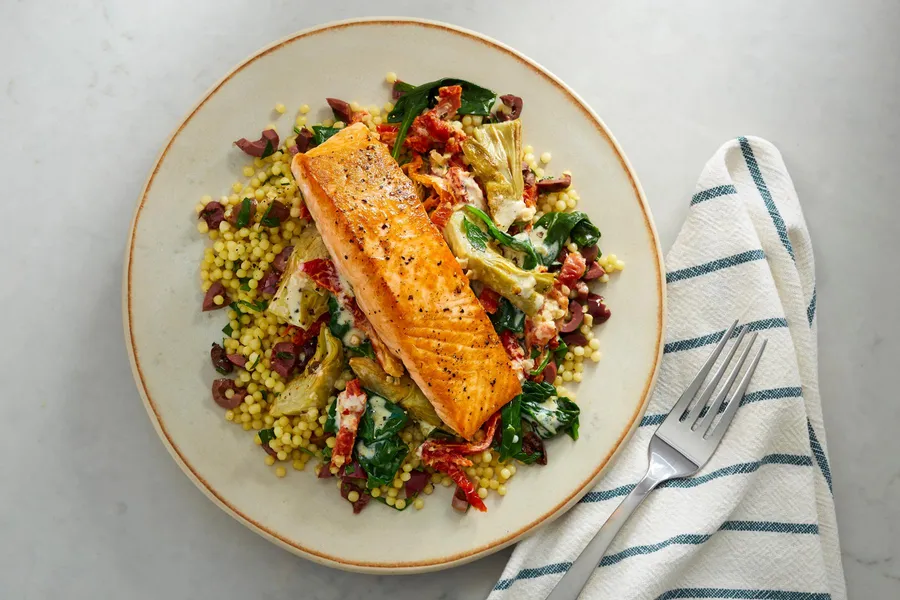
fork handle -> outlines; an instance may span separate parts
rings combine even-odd
[[[648,472],[610,515],[604,524],[552,590],[546,600],[575,600],[599,565],[606,551],[614,538],[634,511],[650,493],[654,489],[665,479],[654,475]]]

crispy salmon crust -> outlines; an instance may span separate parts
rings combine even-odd
[[[496,332],[451,251],[421,205],[410,179],[403,173],[385,145],[371,135],[364,125],[356,124],[346,128],[321,145],[293,158],[292,171],[311,213],[340,274],[351,284],[359,305],[382,340],[401,361],[447,425],[464,438],[470,439],[490,416],[521,391],[521,385]]]

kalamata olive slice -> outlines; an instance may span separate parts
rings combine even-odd
[[[571,317],[570,320],[562,324],[559,329],[564,333],[570,333],[577,330],[582,325],[584,313],[582,306],[578,302],[570,301],[569,305],[569,309],[571,313]]]
[[[602,296],[595,294],[590,294],[587,301],[588,313],[592,315],[594,324],[600,324],[605,322],[611,317],[611,311],[606,305]]]
[[[605,270],[595,261],[594,262],[590,262],[582,278],[583,280],[588,281],[594,280],[600,278],[605,274]]]

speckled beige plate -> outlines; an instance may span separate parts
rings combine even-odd
[[[125,332],[136,383],[155,428],[180,467],[209,498],[243,524],[292,552],[330,566],[368,572],[410,573],[446,568],[494,552],[562,514],[595,484],[639,422],[653,385],[661,355],[664,312],[664,279],[658,240],[640,185],[612,134],[586,104],[552,74],[507,46],[478,34],[435,22],[403,19],[351,20],[304,31],[263,49],[236,67],[208,92],[173,134],[152,170],[137,207],[128,244],[123,288]],[[226,193],[246,159],[232,145],[233,139],[254,134],[274,118],[271,107],[281,102],[292,108],[307,103],[314,107],[311,117],[325,118],[325,96],[382,104],[390,97],[383,74],[394,70],[406,81],[423,82],[446,76],[465,78],[503,93],[523,96],[525,140],[540,152],[553,151],[552,171],[570,169],[582,200],[580,206],[602,230],[601,250],[616,253],[628,266],[604,292],[614,317],[597,330],[605,359],[586,368],[584,382],[575,387],[582,412],[579,442],[564,437],[549,443],[550,465],[521,468],[510,484],[508,496],[488,499],[489,513],[458,514],[450,508],[451,490],[440,488],[427,499],[425,510],[397,512],[375,502],[356,517],[332,484],[292,470],[284,480],[277,480],[248,433],[224,421],[221,409],[212,402],[209,387],[216,375],[209,362],[209,344],[221,337],[222,315],[201,313],[197,268],[206,241],[195,230],[194,207],[201,195]],[[293,109],[275,122],[284,135],[291,129]]]

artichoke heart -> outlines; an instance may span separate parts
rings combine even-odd
[[[332,335],[327,327],[323,326],[320,331],[316,351],[301,375],[291,380],[281,394],[276,397],[270,409],[270,414],[275,417],[298,415],[313,407],[322,409],[326,406],[335,384],[343,369],[344,352],[341,342]]]
[[[294,239],[294,248],[275,295],[268,306],[268,311],[295,326],[306,329],[328,310],[328,294],[319,290],[312,280],[299,269],[305,261],[320,258],[328,258],[328,252],[320,235],[314,226],[309,225]]]
[[[535,213],[534,207],[527,207],[523,199],[524,183],[522,171],[522,146],[521,121],[517,119],[501,123],[483,125],[475,128],[472,135],[463,142],[463,152],[486,191],[491,215],[499,228],[505,232],[514,221],[530,221]]]
[[[554,274],[528,271],[521,268],[486,243],[482,249],[473,244],[464,227],[479,227],[471,222],[466,222],[464,211],[458,210],[451,217],[444,229],[444,236],[455,257],[467,260],[468,276],[483,283],[507,299],[515,306],[531,317],[543,306],[544,296],[552,287],[555,279]]]
[[[416,420],[435,428],[439,427],[449,431],[448,427],[443,423],[430,402],[418,387],[408,376],[396,377],[390,377],[380,366],[376,361],[365,357],[354,357],[349,360],[350,367],[360,380],[363,387],[377,394],[402,407]]]

